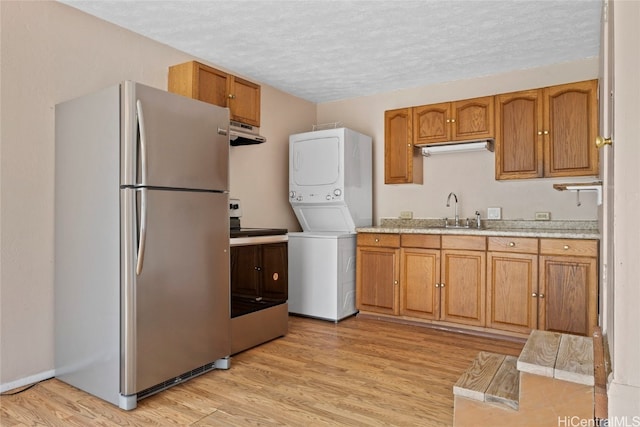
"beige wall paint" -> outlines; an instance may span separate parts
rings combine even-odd
[[[470,98],[598,78],[598,57],[580,61],[474,79],[427,86],[378,95],[322,104],[318,105],[318,123],[341,122],[345,125],[372,136],[374,141],[374,222],[383,217],[397,217],[401,210],[413,211],[414,217],[437,218],[453,216],[452,208],[445,208],[448,193],[454,191],[460,199],[460,216],[471,218],[476,210],[480,210],[482,217],[486,217],[486,207],[502,207],[503,219],[533,219],[536,211],[550,211],[552,219],[580,219],[593,220],[597,219],[596,198],[594,194],[581,194],[582,206],[577,207],[575,193],[559,192],[552,188],[552,183],[568,181],[559,179],[496,181],[494,177],[494,154],[489,152],[439,155],[423,159],[424,185],[384,185],[384,110]],[[568,182],[594,180],[591,178],[572,179]]]
[[[1,1],[0,5],[1,33],[1,130],[0,203],[2,207],[0,253],[0,384],[4,388],[20,380],[34,380],[51,375],[53,366],[53,259],[54,219],[53,215],[54,177],[54,104],[129,79],[166,90],[168,66],[194,58],[186,54],[100,20],[57,2],[25,2]],[[263,133],[269,141],[261,146],[233,147],[231,157],[231,193],[247,201],[245,225],[296,228],[297,222],[287,203],[287,170],[288,134],[306,130],[307,123],[315,123],[316,105],[263,85],[262,106]]]

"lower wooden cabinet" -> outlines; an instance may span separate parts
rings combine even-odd
[[[591,336],[597,323],[597,258],[588,257],[540,256],[540,286],[538,295],[539,319],[538,329],[569,333],[587,336]]]
[[[400,315],[405,316],[433,320],[439,320],[441,311],[440,272],[440,265],[441,261],[440,249],[406,248],[402,247],[401,251],[400,306]]]
[[[488,290],[487,295],[487,327],[519,333],[527,334],[533,329],[537,329],[537,318],[538,258],[536,244],[536,254],[531,254],[488,252],[487,265]]]
[[[416,234],[391,235],[362,233],[358,235],[357,266],[357,304],[360,311],[380,313],[411,319],[461,324],[526,335],[533,329],[539,329],[590,336],[597,323],[598,242],[594,240],[497,237],[420,235]]]
[[[458,250],[444,250],[442,252],[442,273],[440,288],[442,300],[442,309],[441,320],[451,322],[476,326],[485,326],[486,265],[486,252],[482,251]]]
[[[356,268],[356,307],[360,310],[379,313],[397,315],[399,314],[399,266],[400,252],[398,235],[359,234],[357,238]]]

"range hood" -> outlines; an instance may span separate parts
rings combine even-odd
[[[493,152],[494,150],[494,145],[493,140],[483,140],[481,141],[472,141],[461,143],[441,144],[437,144],[420,146],[421,150],[423,156],[428,157],[432,155],[440,154],[459,153],[464,152],[485,151],[485,150]]]
[[[259,134],[259,128],[234,121],[231,121],[229,128],[229,138],[231,146],[258,144],[266,142],[266,138]]]

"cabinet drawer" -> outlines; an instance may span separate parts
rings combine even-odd
[[[400,236],[397,234],[373,233],[358,233],[357,238],[357,245],[360,246],[388,247],[400,247]]]
[[[479,250],[486,251],[486,237],[482,236],[464,236],[442,235],[442,249],[452,249],[475,250]]]
[[[420,234],[401,234],[401,247],[411,247],[433,249],[440,249],[441,239],[440,235]]]
[[[538,238],[507,237],[488,237],[488,251],[512,252],[517,253],[538,254]]]
[[[563,255],[586,256],[594,257],[598,255],[598,240],[564,239],[540,239],[540,254],[547,255]]]

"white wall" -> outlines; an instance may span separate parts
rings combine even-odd
[[[129,79],[166,90],[168,66],[193,59],[184,53],[120,28],[62,4],[49,1],[26,2],[0,1],[1,34],[1,118],[0,203],[1,207],[0,276],[0,383],[2,390],[51,375],[53,367],[53,351],[54,125],[54,107],[56,103]],[[280,227],[296,229],[298,224],[287,202],[287,135],[301,131],[300,125],[315,122],[316,105],[263,85],[262,92],[262,109],[263,133],[269,141],[261,146],[233,147],[231,158],[231,188],[233,195],[250,200],[243,225]]]
[[[374,140],[374,221],[382,217],[397,217],[401,210],[413,211],[415,217],[430,218],[453,217],[452,208],[445,207],[447,195],[452,191],[458,195],[460,202],[460,216],[471,217],[477,209],[486,217],[486,208],[494,206],[502,207],[503,219],[533,219],[535,211],[550,211],[552,219],[573,219],[596,220],[597,214],[595,194],[581,194],[582,206],[577,207],[575,193],[560,192],[552,188],[552,183],[563,182],[590,181],[595,178],[547,179],[499,181],[494,180],[494,154],[489,152],[441,155],[423,159],[424,185],[384,185],[384,110],[477,97],[597,78],[599,72],[598,57],[586,60],[474,79],[427,86],[378,95],[322,104],[318,105],[318,123],[327,123],[339,121],[346,126],[372,136]]]
[[[613,379],[609,386],[609,417],[627,417],[616,421],[639,424],[640,420],[640,370],[637,365],[640,360],[640,311],[638,307],[640,300],[640,228],[637,223],[640,210],[640,171],[638,164],[640,157],[640,83],[638,76],[640,65],[640,2],[615,1],[613,10],[614,24],[614,123],[613,136],[615,193],[614,198],[614,220],[615,282],[607,299],[610,305],[608,309],[613,315],[613,324],[608,325],[608,333],[612,336],[611,353],[613,368]]]

